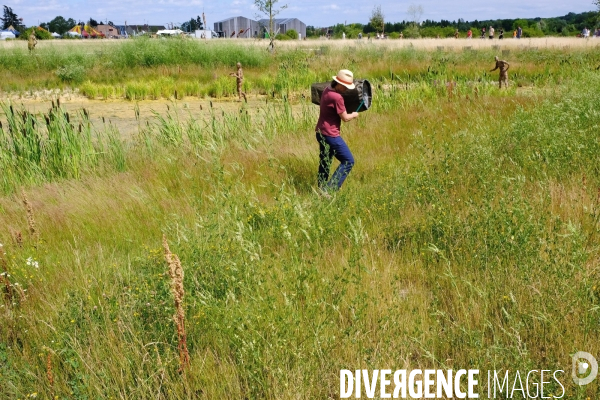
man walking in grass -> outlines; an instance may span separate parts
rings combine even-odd
[[[30,52],[31,53],[34,49],[37,43],[37,39],[34,32],[32,32],[29,37],[28,40],[28,48]]]
[[[506,88],[508,88],[508,77],[507,72],[509,68],[509,63],[503,60],[498,60],[500,59],[496,56],[495,58],[496,64],[494,69],[490,70],[490,72],[492,72],[498,69],[500,69],[499,81],[499,87],[501,90],[502,86],[503,81],[504,83]]]
[[[237,70],[235,73],[231,73],[230,76],[235,77],[237,82],[237,89],[240,103],[242,100],[242,96],[247,103],[247,99],[245,94],[242,90],[243,80],[243,72],[242,68],[241,63],[237,62]]]

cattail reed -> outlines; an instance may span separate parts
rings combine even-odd
[[[23,203],[25,206],[27,214],[27,218],[29,229],[30,234],[36,243],[39,241],[39,233],[38,233],[32,207],[24,191],[22,191],[22,195]]]
[[[169,268],[169,275],[171,279],[171,287],[175,303],[176,312],[174,316],[174,320],[177,328],[178,342],[178,346],[180,361],[180,372],[183,372],[189,365],[190,360],[187,344],[185,328],[185,314],[183,306],[184,292],[183,282],[184,274],[180,261],[177,255],[170,252],[167,240],[165,235],[163,235],[163,246],[165,254],[165,259]]]

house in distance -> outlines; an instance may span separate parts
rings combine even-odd
[[[262,19],[258,21],[240,16],[222,20],[214,23],[214,30],[220,37],[229,38],[246,38],[265,37],[264,33],[269,30],[269,19]],[[283,34],[292,29],[299,33],[302,39],[306,36],[306,24],[296,18],[280,18],[273,20],[274,27],[274,31],[279,34]]]

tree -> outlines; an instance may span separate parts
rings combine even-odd
[[[2,29],[6,29],[10,26],[12,25],[15,29],[19,28],[21,24],[21,20],[19,18],[12,10],[13,9],[4,5],[3,17],[0,20],[3,22]]]
[[[411,23],[407,30],[406,36],[410,38],[415,38],[420,37],[419,26],[420,20],[424,12],[423,7],[420,5],[411,4],[408,8],[407,12],[411,19]]]
[[[90,17],[89,22],[88,20],[88,25],[91,27],[96,27],[98,26],[98,22],[94,19]]]
[[[371,26],[378,32],[381,31],[383,34],[384,28],[384,15],[381,10],[381,6],[375,6],[372,12],[371,17],[369,21]]]
[[[203,25],[200,16],[197,16],[197,18],[192,18],[188,21],[184,22],[181,26],[181,29],[185,32],[194,32],[195,30],[199,30],[203,29]]]
[[[411,4],[408,9],[407,12],[411,19],[414,25],[419,25],[420,21],[421,18],[424,12],[423,7],[420,5]]]
[[[274,45],[274,40],[277,33],[274,29],[274,17],[280,13],[283,10],[287,8],[287,4],[283,5],[278,8],[276,3],[279,3],[279,0],[254,0],[254,3],[259,12],[267,16],[269,20],[269,24],[268,31],[270,40],[269,47],[272,52]],[[258,14],[257,18],[261,16]]]
[[[61,16],[57,16],[47,24],[42,24],[42,26],[51,32],[55,32],[62,35],[76,25],[76,21],[72,18],[66,19]]]

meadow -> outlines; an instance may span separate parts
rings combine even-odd
[[[45,110],[33,112],[16,101],[2,103],[0,137],[0,397],[66,399],[298,399],[339,398],[339,369],[398,369],[561,370],[566,399],[598,398],[597,383],[579,387],[571,381],[571,355],[580,350],[599,356],[600,286],[600,180],[599,176],[600,56],[594,47],[439,49],[414,46],[351,45],[280,46],[274,55],[255,45],[139,40],[92,47],[64,45],[39,49],[33,56],[14,46],[0,60],[0,89],[19,95],[50,89],[75,90],[94,101],[117,100],[133,108],[138,130],[125,138],[111,121],[91,122],[89,108],[69,112],[58,99],[47,100]],[[343,127],[343,133],[357,162],[343,189],[330,200],[314,195],[318,150],[313,131],[319,109],[310,103],[309,84],[327,80],[340,68],[352,69],[357,77],[370,79],[375,90],[373,108]],[[245,89],[252,101],[231,106],[236,82],[226,75],[239,60],[245,66]],[[498,90],[493,60],[500,50],[511,64],[509,89]],[[160,99],[173,102],[167,111],[140,118],[136,99]],[[210,101],[204,109],[177,107],[193,96]],[[86,69],[83,79],[63,79],[79,64]],[[545,396],[561,396],[561,386],[547,383]],[[487,381],[481,376],[481,393],[487,393]]]

